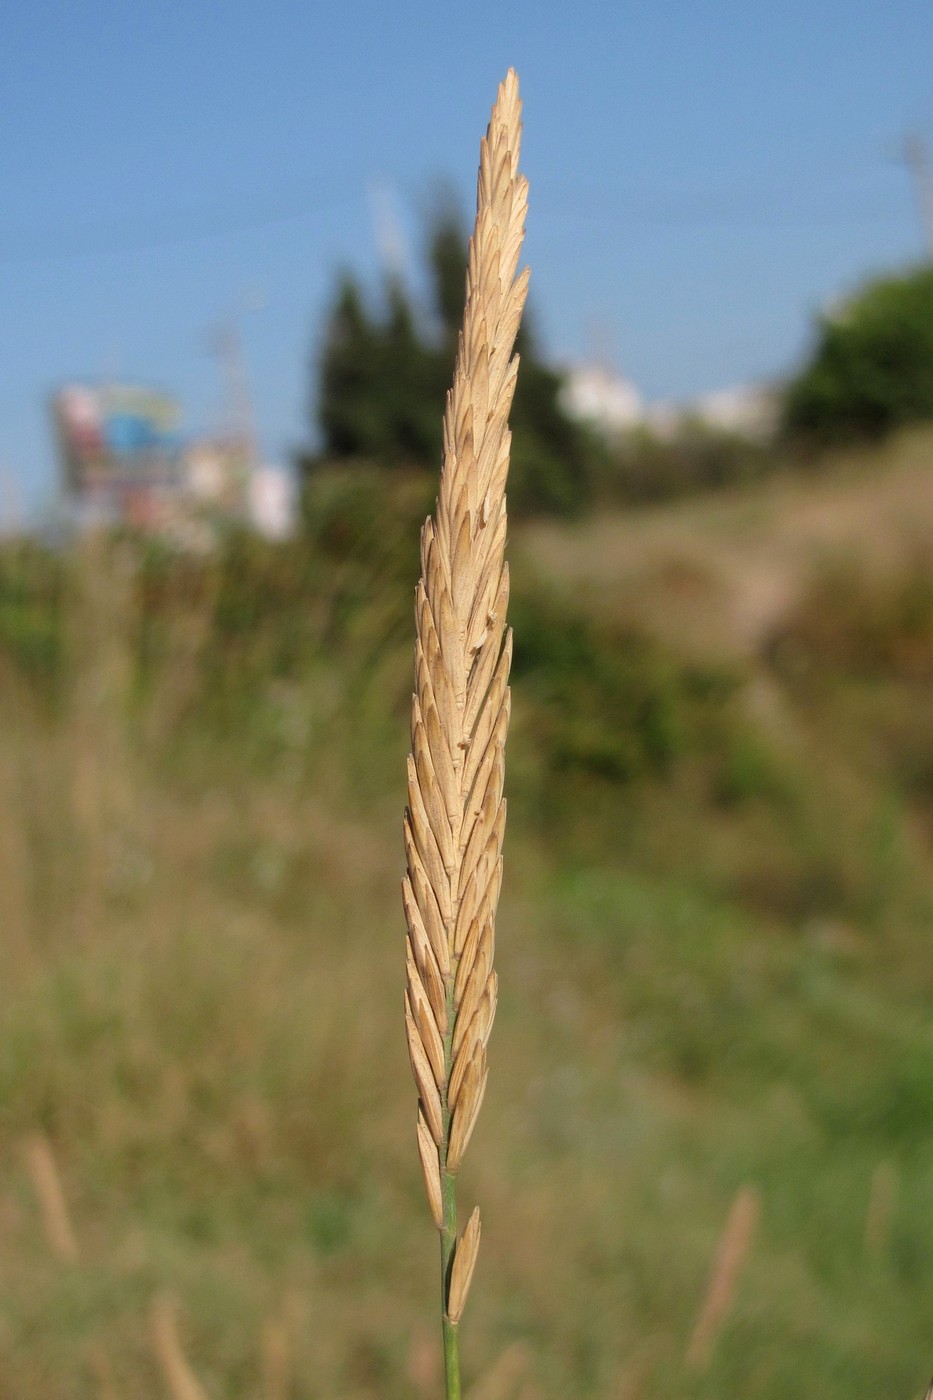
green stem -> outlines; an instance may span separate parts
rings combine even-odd
[[[440,1233],[441,1253],[441,1308],[446,1387],[446,1400],[461,1400],[458,1325],[450,1321],[447,1308],[451,1268],[457,1237],[456,1176],[446,1170],[447,1149],[449,1144],[451,1115],[448,1105],[446,1087],[449,1083],[453,1064],[454,988],[455,977],[452,972],[445,981],[448,1029],[443,1038],[445,1068],[445,1086],[441,1093],[444,1143],[440,1155],[440,1168],[443,1220]]]
[[[442,1323],[446,1384],[446,1400],[460,1400],[461,1392],[459,1357],[458,1326],[450,1321],[447,1311],[447,1302],[451,1265],[456,1239],[456,1177],[443,1170],[441,1176],[443,1211],[443,1225],[440,1233],[441,1247]]]

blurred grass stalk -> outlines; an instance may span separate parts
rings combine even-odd
[[[154,1300],[151,1312],[151,1330],[153,1349],[172,1400],[208,1400],[206,1393],[195,1376],[185,1356],[179,1335],[177,1319],[177,1306],[170,1296],[163,1294]]]
[[[52,1254],[63,1263],[72,1264],[78,1262],[79,1252],[58,1170],[50,1143],[44,1134],[37,1133],[24,1144],[25,1159],[39,1205],[46,1238]]]
[[[457,1333],[476,1263],[480,1235],[478,1208],[457,1240],[456,1177],[482,1102],[487,1077],[486,1044],[495,1014],[498,981],[492,969],[495,915],[502,872],[504,746],[508,724],[511,635],[504,626],[508,591],[505,494],[510,445],[508,418],[517,375],[517,359],[512,353],[526,293],[527,271],[516,277],[527,201],[527,181],[517,173],[521,128],[517,77],[511,69],[498,93],[480,155],[476,221],[468,258],[466,308],[444,420],[444,458],[434,519],[427,519],[421,537],[422,576],[416,591],[415,687],[405,837],[408,871],[402,888],[408,926],[406,1020],[411,1061],[419,1092],[418,1143],[429,1203],[441,1241],[443,1342],[448,1400],[461,1396]]]
[[[705,1296],[686,1352],[686,1361],[689,1368],[698,1372],[705,1371],[709,1365],[715,1343],[733,1303],[740,1278],[752,1245],[760,1213],[760,1194],[754,1186],[743,1186],[736,1195],[719,1242],[708,1280]]]

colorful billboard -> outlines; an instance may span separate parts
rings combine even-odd
[[[176,402],[167,394],[140,386],[121,384],[88,385],[71,383],[54,394],[52,401],[52,411],[66,490],[81,496],[115,495],[177,486],[180,480],[182,443],[178,429],[180,414]]]

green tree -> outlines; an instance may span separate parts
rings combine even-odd
[[[375,315],[367,309],[357,283],[347,275],[341,279],[326,328],[319,364],[319,384],[316,403],[325,459],[368,458],[387,466],[406,465],[434,467],[441,451],[441,420],[445,393],[450,384],[464,304],[467,233],[454,201],[444,196],[427,228],[426,250],[431,313],[419,322],[403,284],[396,278],[388,282],[382,307]],[[588,498],[596,448],[588,433],[566,415],[560,404],[561,376],[544,362],[527,311],[517,342],[522,362],[512,414],[513,447],[509,494],[511,506],[521,512],[570,513],[583,507]]]
[[[409,460],[419,462],[435,457],[441,432],[426,411],[432,376],[432,359],[416,330],[413,314],[402,284],[395,279],[387,285],[385,315],[371,317],[355,279],[346,274],[341,279],[326,330],[319,368],[319,388],[314,401],[327,458],[372,458],[393,466]]]
[[[468,234],[453,196],[448,192],[441,192],[428,228],[427,256],[434,306],[440,320],[443,342],[450,354],[454,353],[464,310],[466,279],[465,273]]]
[[[401,280],[393,278],[387,287],[387,315],[382,329],[381,352],[378,362],[378,396],[383,409],[383,450],[373,454],[392,463],[434,464],[438,460],[441,444],[440,412],[436,404],[432,404],[432,386],[436,376],[434,351],[418,332],[413,311]]]
[[[311,412],[317,413],[327,453],[339,457],[365,455],[372,451],[376,442],[378,413],[374,400],[375,374],[378,334],[367,315],[357,283],[348,273],[341,277],[325,335],[325,349],[320,362],[319,384]]]
[[[873,281],[838,312],[820,319],[816,348],[808,364],[786,390],[783,425],[791,435],[821,443],[878,437],[907,422],[933,418],[933,268],[925,268],[906,275]]]

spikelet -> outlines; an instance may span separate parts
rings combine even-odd
[[[460,1321],[475,1267],[478,1252],[481,1230],[480,1216],[478,1208],[474,1208],[463,1234],[457,1245],[452,1264],[448,1308],[449,1319],[455,1324]]]
[[[527,181],[517,172],[521,129],[517,76],[511,69],[500,87],[480,156],[476,222],[468,253],[465,313],[443,425],[443,461],[435,515],[426,521],[421,538],[421,577],[416,590],[415,685],[404,831],[407,866],[402,895],[408,927],[405,1014],[410,1057],[419,1094],[418,1145],[429,1203],[441,1236],[453,1226],[444,1220],[443,1185],[459,1169],[482,1103],[487,1077],[486,1045],[496,1010],[497,980],[492,968],[506,806],[503,794],[505,741],[509,718],[510,633],[505,624],[510,579],[504,557],[506,530],[505,488],[511,439],[507,422],[519,365],[513,350],[527,288],[527,271],[517,274],[527,203]],[[454,1325],[462,1314],[479,1244],[479,1215],[475,1210],[456,1249],[449,1238],[448,1318]]]

